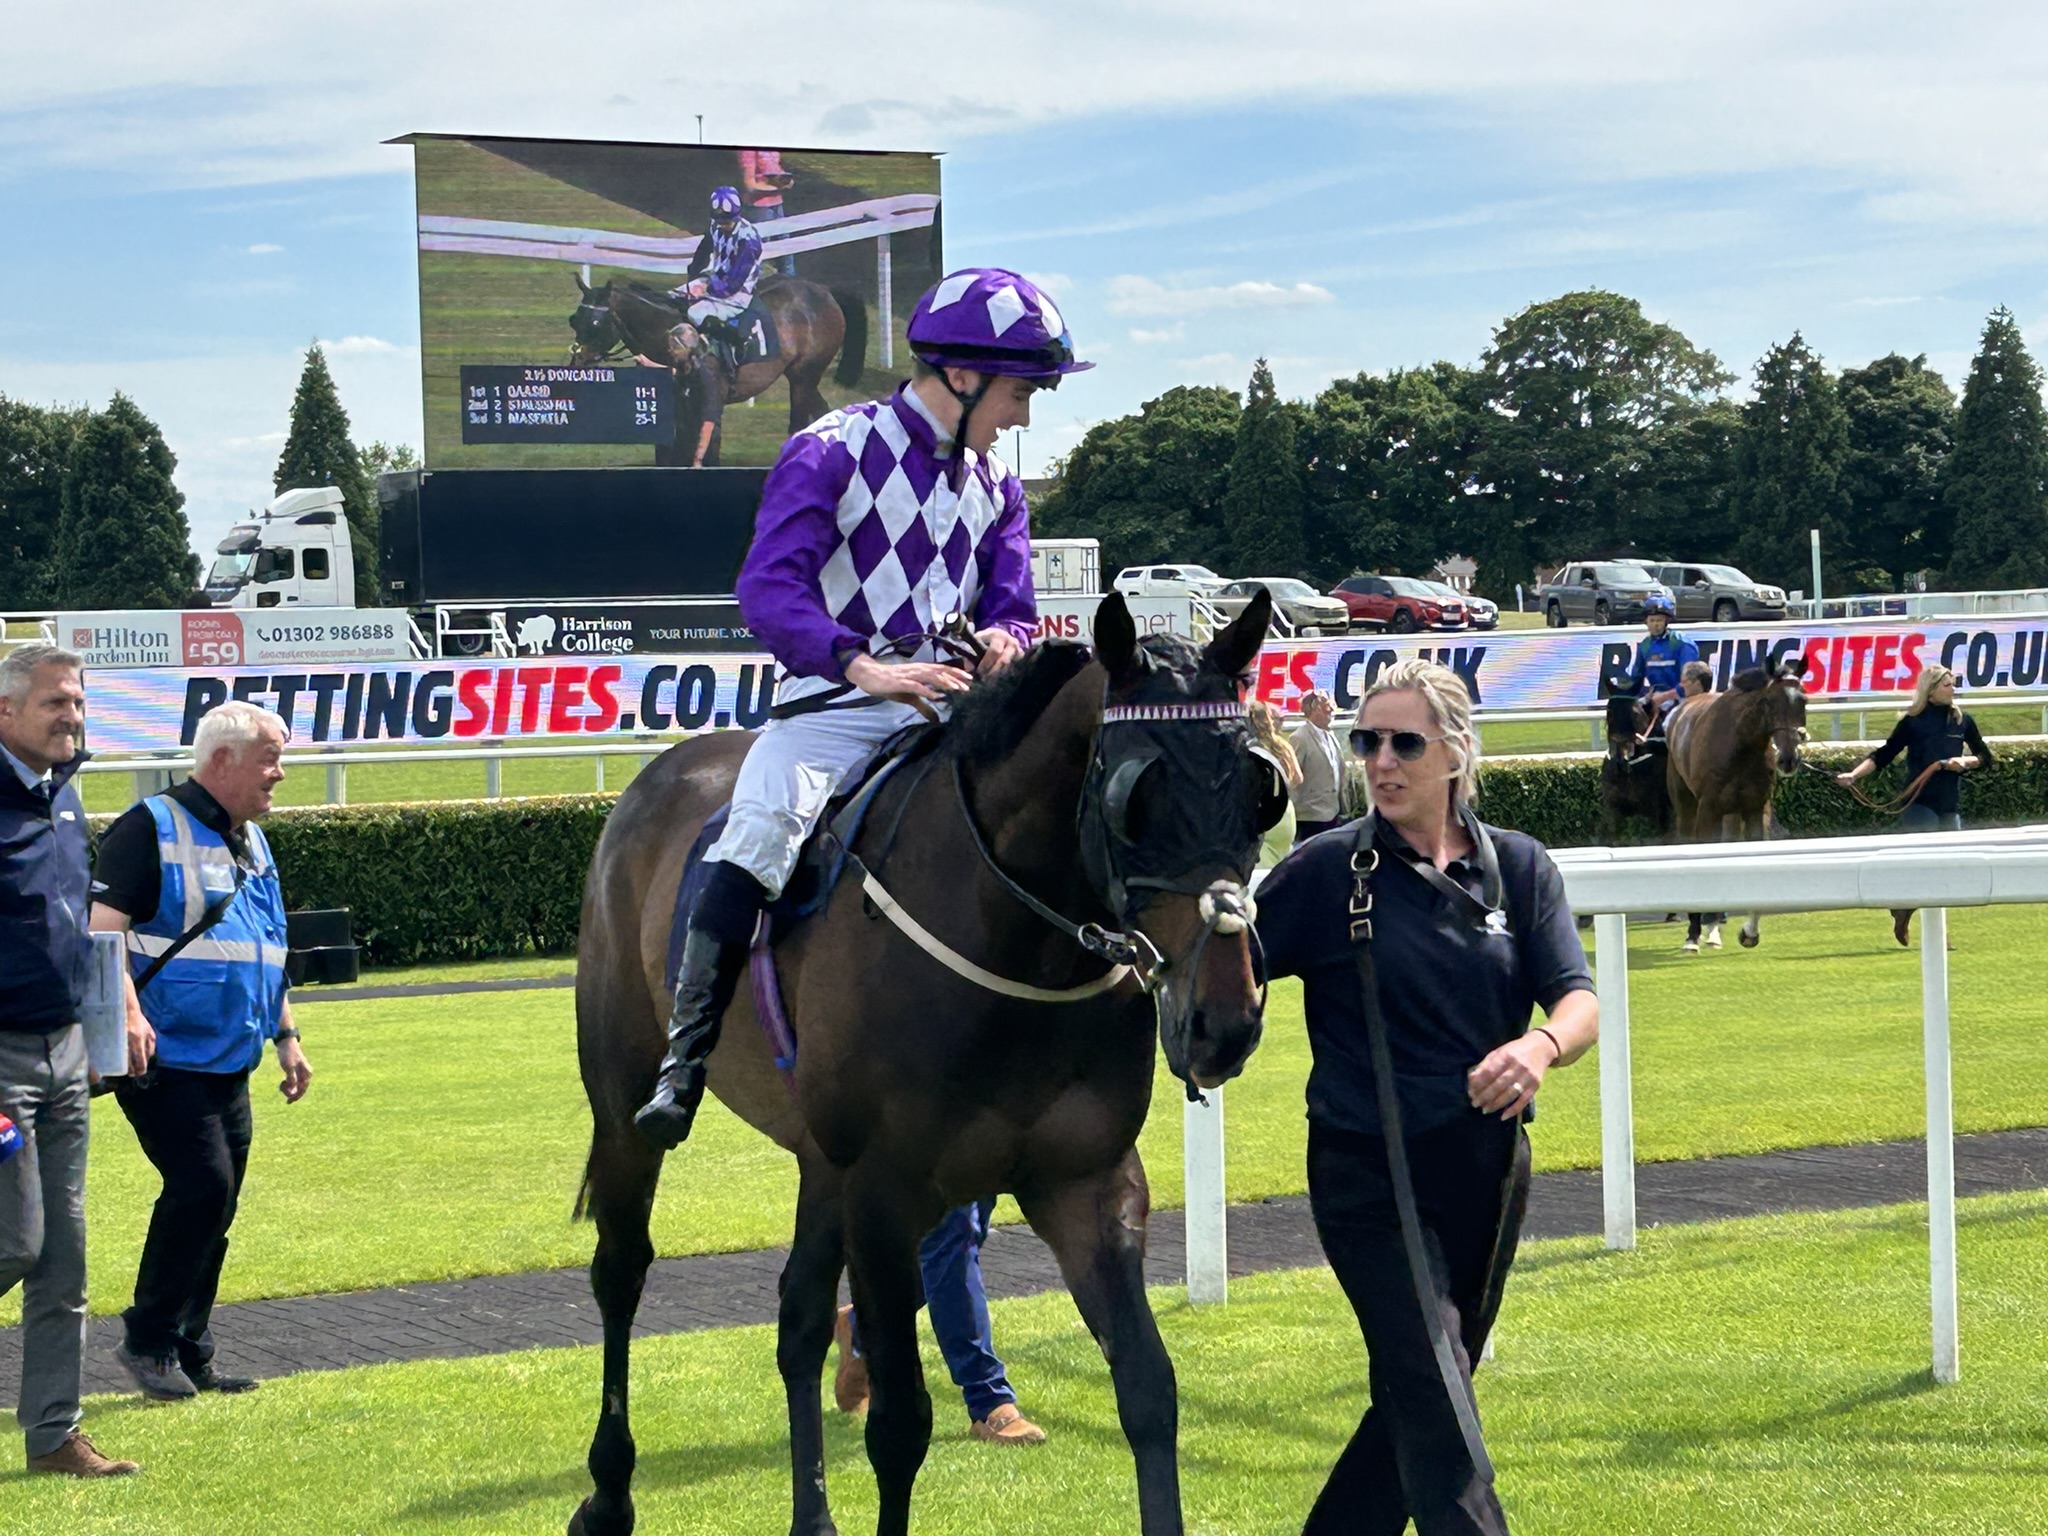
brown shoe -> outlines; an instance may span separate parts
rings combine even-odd
[[[110,1459],[99,1453],[88,1436],[81,1431],[73,1431],[57,1450],[27,1460],[27,1468],[32,1473],[45,1473],[87,1478],[131,1475],[139,1470],[138,1464],[132,1461]]]
[[[986,1419],[972,1421],[971,1432],[976,1439],[1002,1444],[1032,1444],[1045,1442],[1046,1436],[1044,1430],[1024,1417],[1014,1403],[1004,1403],[993,1410]]]
[[[855,1351],[852,1332],[853,1308],[849,1305],[838,1309],[835,1319],[834,1338],[838,1351],[838,1360],[834,1380],[834,1399],[839,1411],[849,1414],[865,1412],[870,1394],[869,1375],[865,1361]]]

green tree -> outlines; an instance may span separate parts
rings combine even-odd
[[[1909,360],[1894,352],[1860,369],[1844,369],[1837,384],[1848,426],[1848,451],[1842,481],[1849,498],[1849,534],[1853,584],[1864,589],[1902,590],[1909,572],[1941,564],[1947,555],[1940,480],[1953,445],[1956,417],[1955,395],[1940,374],[1929,368],[1924,354]]]
[[[340,489],[350,529],[355,571],[355,603],[363,608],[378,604],[379,510],[371,477],[365,474],[362,457],[351,441],[349,419],[342,405],[322,348],[316,343],[309,347],[293,404],[290,431],[274,476],[274,490],[279,493],[298,488],[333,486]]]
[[[362,471],[373,487],[378,476],[384,473],[414,470],[421,468],[421,460],[416,450],[407,444],[390,445],[378,439],[359,451]]]
[[[1481,560],[1481,587],[1496,591],[1528,578],[1533,561],[1596,555],[1630,537],[1631,521],[1658,436],[1698,413],[1731,378],[1711,353],[1696,347],[1676,328],[1647,319],[1636,301],[1620,294],[1590,289],[1533,305],[1502,323],[1482,359],[1475,387],[1480,412],[1473,471],[1487,505],[1467,510],[1479,546],[1467,550]]]
[[[1671,423],[1652,436],[1627,532],[1643,553],[1689,561],[1733,562],[1736,558],[1737,534],[1730,497],[1743,421],[1737,404],[1718,398],[1682,420]]]
[[[1966,385],[1942,492],[1943,509],[1951,529],[1950,584],[1959,589],[2048,585],[2048,425],[2044,425],[2041,371],[2028,352],[2010,310],[2000,307],[1989,316]]]
[[[66,472],[53,568],[53,601],[73,609],[176,608],[193,603],[200,562],[189,546],[190,530],[182,509],[184,498],[172,482],[176,461],[155,424],[124,395],[116,394],[105,411],[91,416],[77,433]]]
[[[73,446],[90,413],[83,407],[41,407],[0,396],[0,610],[22,610],[46,607],[54,602],[52,564],[61,512],[64,479]]]
[[[1396,370],[1334,381],[1313,401],[1299,438],[1308,491],[1304,520],[1308,570],[1328,581],[1362,570],[1426,571],[1437,560],[1454,552],[1454,520],[1461,511],[1471,432],[1468,372],[1441,361],[1428,369]]]
[[[1297,446],[1297,409],[1278,399],[1266,359],[1257,359],[1238,423],[1223,506],[1232,567],[1237,575],[1294,576],[1306,570],[1308,554],[1304,528],[1306,498]]]
[[[1101,543],[1104,572],[1159,561],[1225,564],[1223,501],[1241,408],[1235,392],[1216,387],[1181,386],[1145,403],[1138,413],[1094,425],[1064,461],[1052,485],[1033,509],[1034,530],[1042,537],[1096,537]]]
[[[1839,592],[1848,584],[1857,561],[1849,532],[1850,500],[1842,480],[1849,453],[1848,424],[1835,381],[1819,358],[1796,332],[1789,342],[1772,348],[1756,366],[1754,396],[1742,409],[1744,427],[1737,449],[1732,508],[1739,528],[1738,559],[1750,576],[1797,590],[1810,584],[1810,529],[1820,529],[1826,589]]]

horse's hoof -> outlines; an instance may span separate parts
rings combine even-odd
[[[1723,948],[1723,942],[1720,930],[1717,928],[1709,932],[1704,941],[1705,947],[1716,950]]]
[[[1681,945],[1681,953],[1693,955],[1699,954],[1700,946],[1698,941],[1689,938]]]
[[[1760,941],[1760,934],[1754,934],[1747,930],[1743,930],[1737,935],[1741,946],[1747,949],[1757,947]]]

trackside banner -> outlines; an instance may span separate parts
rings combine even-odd
[[[88,741],[97,752],[158,751],[189,745],[203,713],[229,698],[254,700],[288,719],[296,746],[396,741],[445,744],[542,736],[627,736],[761,725],[772,700],[774,669],[769,657],[725,654],[691,656],[356,664],[285,669],[99,667],[88,673]],[[1460,673],[1478,704],[1489,710],[1591,707],[1627,684],[1637,633],[1597,628],[1552,632],[1356,637],[1269,645],[1255,664],[1254,695],[1290,712],[1309,688],[1322,688],[1349,710],[1378,673],[1403,658],[1425,655]],[[1812,694],[1888,701],[1909,693],[1926,664],[1939,661],[1959,674],[1965,695],[2047,687],[2048,620],[2037,616],[1970,623],[1939,622],[1684,629],[1724,687],[1737,671],[1802,657]]]

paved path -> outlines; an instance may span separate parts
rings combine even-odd
[[[572,972],[542,977],[481,979],[422,983],[356,984],[310,987],[297,990],[292,994],[298,1005],[324,1003],[547,989],[569,989],[575,986],[575,976]]]
[[[583,1269],[571,1269],[223,1306],[214,1315],[223,1368],[267,1377],[409,1359],[458,1357],[601,1341],[601,1324]],[[1637,1203],[1643,1225],[1701,1222],[1773,1212],[1864,1207],[1925,1199],[1924,1145],[1918,1140],[1640,1166]],[[773,1322],[782,1249],[660,1260],[650,1275],[636,1330],[641,1336]],[[1305,1197],[1285,1197],[1230,1209],[1230,1270],[1236,1275],[1322,1264]],[[2048,1127],[1959,1137],[1956,1146],[1957,1188],[1964,1196],[2048,1187]],[[1531,1240],[1600,1233],[1604,1229],[1599,1174],[1575,1171],[1540,1175],[1533,1186],[1525,1234]],[[1014,1297],[1060,1288],[1060,1276],[1048,1250],[1027,1228],[996,1228],[982,1253],[983,1270],[991,1296]],[[1184,1274],[1183,1219],[1177,1210],[1154,1215],[1146,1271],[1154,1284],[1179,1284]],[[129,1389],[111,1354],[121,1335],[117,1317],[93,1318],[86,1368],[89,1392]],[[0,1330],[0,1383],[19,1379],[19,1330]]]

